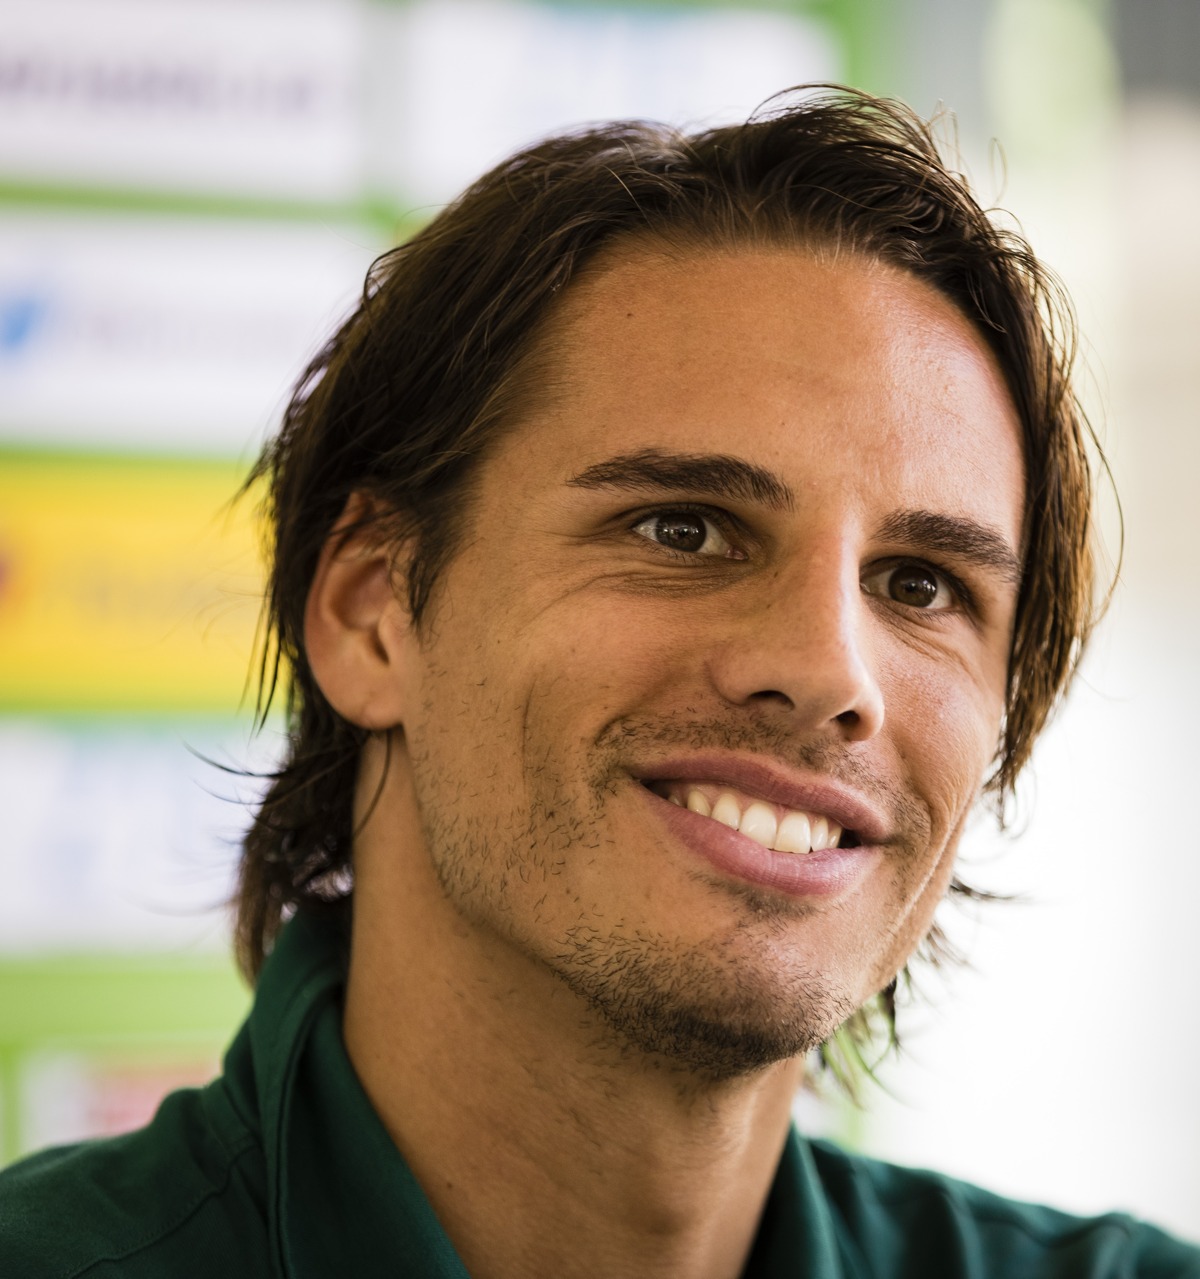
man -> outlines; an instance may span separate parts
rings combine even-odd
[[[502,164],[377,268],[362,305],[310,369],[256,475],[269,480],[273,543],[265,688],[287,679],[291,748],[247,835],[236,917],[242,966],[258,982],[256,1005],[213,1086],[171,1097],[144,1133],[33,1158],[0,1179],[5,1275],[673,1276],[1200,1276],[1200,1251],[1119,1215],[1087,1222],[803,1141],[789,1129],[791,1101],[814,1054],[862,1042],[911,956],[930,940],[964,822],[984,791],[1003,799],[1068,680],[1091,622],[1090,477],[1048,284],[1025,244],[991,226],[915,120],[899,107],[842,92],[789,101],[746,125],[688,137],[637,124],[552,139]]]

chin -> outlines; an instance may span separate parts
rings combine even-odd
[[[657,1064],[715,1084],[751,1075],[783,1061],[801,1057],[820,1046],[856,1009],[855,1001],[832,990],[827,981],[810,973],[756,973],[753,967],[730,957],[715,963],[712,953],[695,954],[642,944],[638,948],[615,945],[610,937],[605,955],[573,953],[555,972],[598,1015],[622,1050],[640,1053]]]

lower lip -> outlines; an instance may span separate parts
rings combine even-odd
[[[725,875],[795,897],[834,897],[845,893],[858,884],[878,855],[878,850],[870,846],[826,849],[806,854],[795,854],[768,849],[720,822],[700,815],[662,798],[645,787],[641,787],[660,818],[680,841]]]

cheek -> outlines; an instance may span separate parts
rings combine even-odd
[[[889,732],[910,786],[928,808],[932,821],[931,835],[936,849],[958,830],[977,797],[984,776],[995,755],[999,739],[1003,707],[1002,689],[985,687],[982,681],[965,677],[962,672],[909,672],[894,684],[887,704],[885,732]]]
[[[982,779],[995,753],[1002,712],[1001,696],[971,680],[947,679],[944,672],[915,674],[910,671],[906,680],[897,683],[888,711],[888,727],[907,786],[928,814],[927,844],[902,865],[895,890],[900,907],[885,953],[880,954],[872,989],[881,989],[902,968],[925,937],[951,882],[960,835],[977,799]]]
[[[586,632],[573,631],[565,643],[562,630],[532,637],[527,648],[538,660],[510,671],[512,696],[520,701],[521,738],[515,749],[533,765],[550,750],[575,761],[576,767],[600,764],[591,757],[611,726],[634,713],[678,705],[681,685],[686,681],[686,665],[670,647],[645,643],[645,635],[618,627],[615,623]]]
[[[520,680],[538,697],[553,684],[564,706],[588,707],[590,716],[602,718],[608,713],[619,713],[665,689],[678,691],[687,685],[690,672],[700,668],[698,637],[675,610],[672,614],[639,606],[643,601],[611,598],[595,600],[591,608],[549,611],[533,625],[521,628],[522,642],[516,655]]]
[[[858,996],[863,1000],[883,989],[910,960],[929,932],[938,907],[946,896],[953,873],[954,861],[952,851],[960,832],[960,828],[951,832],[945,854],[930,870],[928,877],[922,883],[906,885],[910,895],[883,951],[877,954],[874,970]]]
[[[579,749],[588,749],[609,722],[677,687],[687,663],[669,627],[620,602],[600,602],[600,607],[531,607],[530,601],[502,600],[490,595],[492,585],[481,583],[470,617],[459,606],[437,618],[423,666],[418,712],[411,722],[411,740],[429,747],[431,762],[455,774],[502,782],[515,794],[535,783],[530,773],[560,772]],[[565,604],[579,604],[579,595],[571,595]]]

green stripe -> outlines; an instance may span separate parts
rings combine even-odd
[[[821,0],[724,0],[598,0],[550,0],[546,8],[566,11],[584,9],[593,12],[636,12],[653,16],[656,12],[675,13],[681,11],[732,10],[782,12],[792,14],[808,14],[815,8],[825,8]],[[384,8],[397,8],[408,7],[412,0],[372,0]]]
[[[183,469],[193,473],[198,467],[229,478],[236,484],[244,475],[243,468],[248,469],[248,463],[233,455],[183,451],[147,450],[144,446],[125,444],[118,440],[100,444],[90,441],[79,447],[66,440],[51,444],[31,443],[19,438],[10,442],[0,437],[0,465],[63,467],[95,469],[108,467],[125,471],[131,468],[160,470],[167,469]],[[6,424],[4,430],[14,429]]]
[[[91,953],[39,958],[0,957],[0,1006],[4,1011],[0,1037],[5,1044],[25,1048],[51,1040],[133,1036],[224,1035],[235,1026],[248,1007],[250,997],[228,954],[191,955],[152,952],[140,955]]]
[[[0,727],[12,728],[14,724],[36,728],[47,727],[81,737],[105,738],[130,732],[140,734],[148,731],[165,742],[164,749],[174,749],[175,745],[196,745],[205,750],[213,746],[219,749],[230,745],[228,738],[251,740],[261,734],[253,730],[252,707],[235,714],[225,711],[187,710],[168,716],[159,713],[145,714],[126,712],[98,715],[76,705],[68,709],[46,712],[11,714],[0,712]],[[276,709],[269,717],[261,733],[282,733],[285,727],[282,712]],[[203,734],[203,742],[191,742],[193,734]],[[0,951],[0,965],[5,961]]]
[[[252,722],[255,711],[256,687],[250,686],[241,697],[212,695],[208,698],[189,698],[185,689],[170,697],[160,692],[127,690],[118,697],[106,696],[102,689],[91,695],[68,689],[60,693],[48,689],[28,696],[15,693],[0,697],[0,719],[34,719],[59,725],[77,722],[82,726],[101,721],[127,723],[155,727],[185,719],[206,719],[212,722]]]
[[[248,1009],[250,996],[228,955],[184,955],[165,953],[139,955],[81,954],[40,959],[0,957],[0,1119],[0,1166],[26,1152],[20,1078],[32,1054],[47,1050],[97,1054],[107,1050],[121,1058],[151,1057],[182,1048],[217,1054],[225,1046]]]
[[[122,188],[88,187],[70,183],[52,183],[0,179],[0,205],[49,207],[89,212],[123,212],[327,223],[335,221],[364,223],[388,240],[409,235],[429,219],[430,211],[412,210],[385,196],[366,196],[350,202],[300,200],[215,193],[176,192]]]

